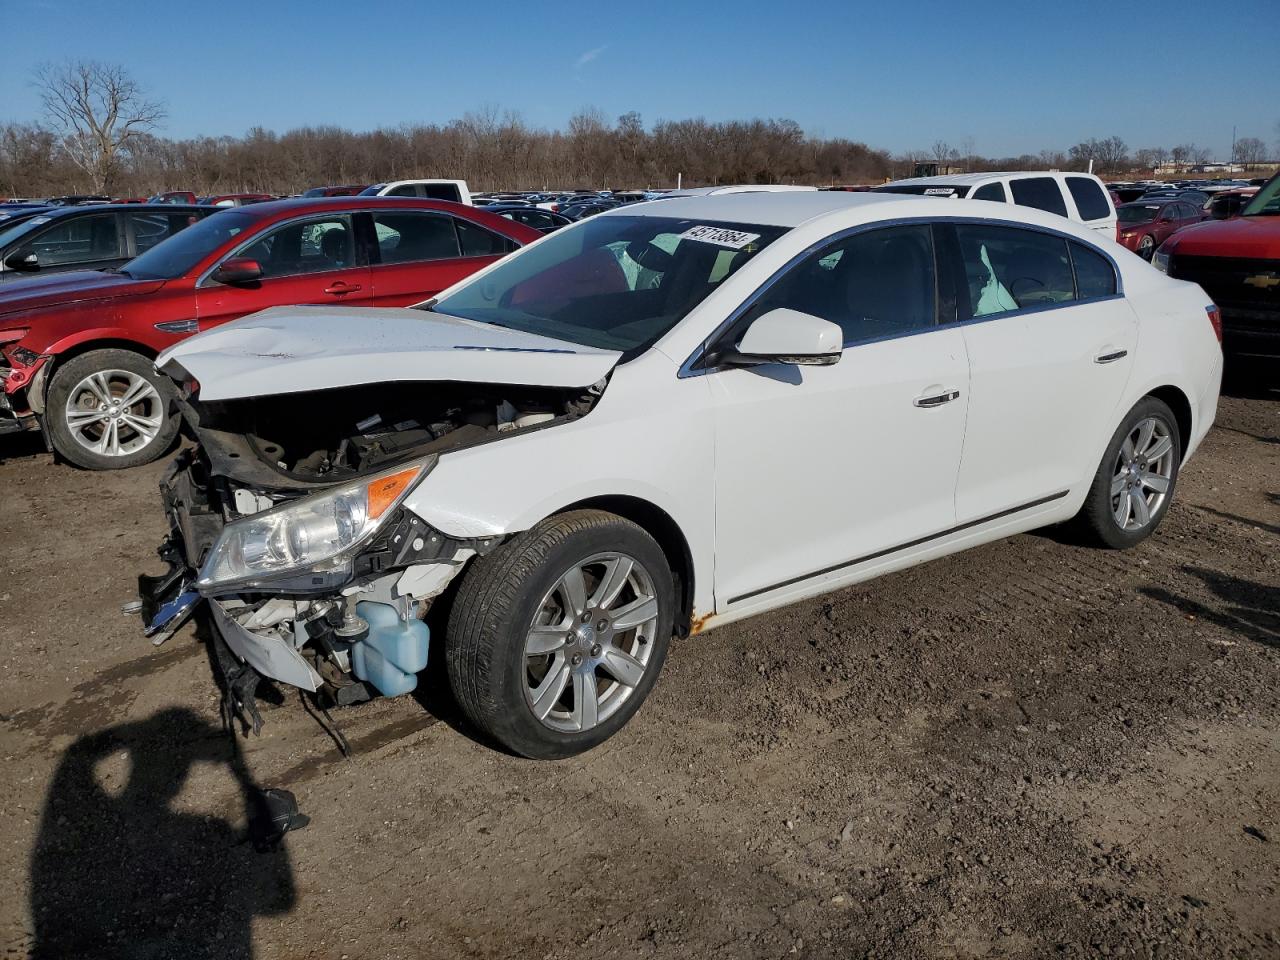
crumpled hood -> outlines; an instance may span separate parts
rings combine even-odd
[[[619,351],[603,350],[416,309],[295,306],[270,308],[185,340],[157,357],[157,368],[179,378],[184,371],[198,381],[200,399],[212,401],[308,391],[392,381],[461,381],[561,387],[586,387],[606,376],[621,355]]]
[[[70,304],[87,300],[96,300],[149,294],[165,284],[163,280],[135,280],[121,274],[98,271],[71,271],[44,275],[32,275],[0,286],[0,320],[6,314],[46,307]]]

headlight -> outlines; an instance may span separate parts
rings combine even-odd
[[[1157,250],[1152,257],[1151,263],[1157,270],[1168,275],[1169,271],[1170,253]]]
[[[350,573],[352,557],[436,462],[435,456],[370,477],[362,478],[227,524],[207,557],[199,573],[196,585],[201,594],[221,593],[230,588],[259,586],[305,573],[318,575],[317,586],[330,587],[337,578]]]

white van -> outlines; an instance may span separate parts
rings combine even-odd
[[[414,179],[387,182],[371,185],[360,192],[359,196],[380,196],[413,197],[451,201],[474,206],[466,180],[434,179]]]
[[[1117,216],[1111,197],[1100,179],[1092,174],[1068,172],[1024,171],[1015,172],[973,173],[899,180],[873,188],[874,192],[898,193],[985,200],[1023,205],[1064,216],[1093,228],[1114,240],[1116,233]]]

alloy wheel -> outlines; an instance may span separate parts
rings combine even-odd
[[[144,448],[153,442],[162,429],[165,415],[165,406],[158,390],[149,380],[135,373],[119,369],[109,369],[94,372],[83,378],[70,392],[64,410],[66,426],[76,442],[90,452],[104,456],[126,456]]]
[[[629,699],[646,674],[653,652],[660,607],[652,576],[638,560],[619,552],[596,554],[574,565],[557,580],[538,606],[524,645],[526,700],[535,717],[546,727],[563,732],[587,731],[608,719]]]
[[[1126,436],[1117,454],[1110,488],[1113,517],[1121,530],[1136,531],[1147,526],[1163,505],[1171,487],[1174,469],[1174,445],[1169,426],[1158,418],[1148,417],[1137,422]]]

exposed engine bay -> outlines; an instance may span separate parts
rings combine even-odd
[[[401,504],[405,496],[442,456],[464,448],[572,421],[589,413],[605,389],[603,382],[579,389],[441,382],[376,384],[206,403],[189,394],[177,403],[200,445],[179,455],[160,484],[172,531],[159,550],[170,569],[160,577],[139,577],[144,619],[153,642],[161,642],[207,601],[215,649],[226,681],[226,706],[256,731],[261,724],[253,693],[262,675],[316,693],[322,705],[342,705],[411,691],[427,661],[429,632],[422,618],[472,557],[497,547],[497,538],[462,540],[444,535]],[[340,546],[312,560],[308,550],[327,536]]]

